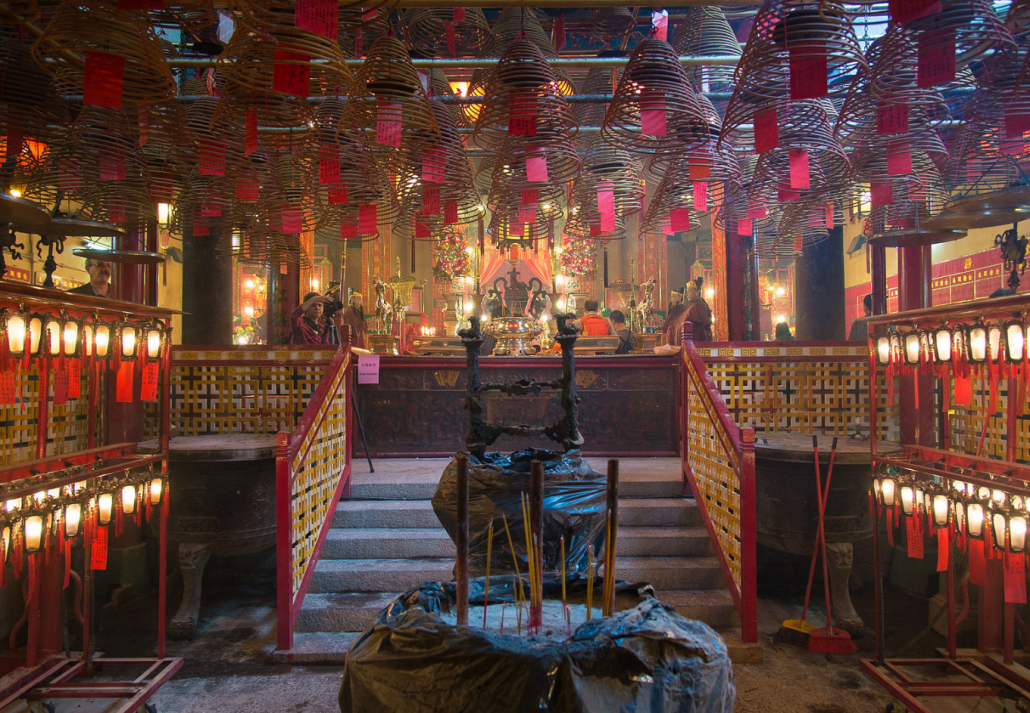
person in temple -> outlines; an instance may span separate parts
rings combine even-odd
[[[616,333],[610,321],[598,313],[599,304],[596,299],[587,299],[584,304],[584,316],[575,322],[584,336],[609,336]]]
[[[74,294],[107,298],[111,296],[112,263],[93,259],[88,257],[85,262],[85,266],[90,278],[89,282],[66,292]]]
[[[670,302],[667,312],[665,321],[662,327],[663,338],[663,342],[668,345],[675,346],[681,344],[682,334],[682,325],[685,318],[686,307],[683,303],[683,289],[673,289],[670,294]]]
[[[701,296],[701,286],[703,277],[696,280],[688,282],[686,289],[686,306],[685,321],[692,323],[693,342],[708,342],[713,340],[712,327],[712,312],[706,301]]]
[[[350,327],[351,331],[351,342],[352,346],[360,348],[365,348],[365,343],[366,325],[363,307],[363,295],[358,292],[353,292],[350,297],[348,307],[342,311],[342,324]]]

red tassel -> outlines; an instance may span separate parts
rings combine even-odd
[[[17,580],[21,575],[23,564],[23,543],[20,528],[15,532],[14,539],[14,575]]]
[[[63,543],[64,561],[64,571],[63,588],[65,589],[69,586],[70,580],[72,549],[72,540],[67,540]]]

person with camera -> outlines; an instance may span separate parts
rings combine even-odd
[[[329,343],[330,330],[326,329],[326,324],[322,321],[323,313],[326,303],[333,302],[329,297],[321,295],[316,292],[307,293],[301,305],[294,309],[290,316],[290,345],[315,345]]]

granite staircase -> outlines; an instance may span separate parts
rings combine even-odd
[[[296,624],[295,644],[290,661],[338,661],[357,633],[365,629],[397,594],[426,581],[451,581],[455,547],[435,516],[430,501],[446,459],[401,459],[376,461],[376,474],[367,474],[367,465],[355,459],[351,498],[340,502]],[[683,497],[679,459],[622,459],[620,469],[620,533],[618,578],[651,583],[664,603],[673,605],[682,615],[705,622],[724,633],[733,653],[733,629],[740,626],[738,616],[695,502]],[[589,459],[594,467],[603,473],[604,459]]]

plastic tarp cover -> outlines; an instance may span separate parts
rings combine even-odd
[[[477,627],[448,625],[437,613],[453,605],[454,586],[426,584],[399,597],[380,616],[379,620],[355,642],[347,656],[339,698],[341,713],[512,713],[530,711],[568,713],[730,713],[734,709],[735,691],[732,667],[724,641],[708,625],[686,619],[651,598],[614,616],[582,623],[568,640],[498,634]]]
[[[587,572],[588,546],[592,546],[596,558],[604,543],[607,476],[594,471],[575,450],[564,454],[538,449],[528,449],[508,455],[488,452],[482,460],[469,456],[469,566],[471,575],[478,576],[485,573],[489,525],[493,523],[491,571],[495,573],[514,572],[514,565],[505,525],[506,520],[522,575],[527,572],[526,543],[520,495],[529,494],[530,464],[536,458],[545,464],[543,528],[543,547],[544,571],[560,571],[560,538],[564,537],[567,574],[571,576]],[[433,510],[453,541],[457,531],[456,462],[452,459],[442,475],[432,500]]]

